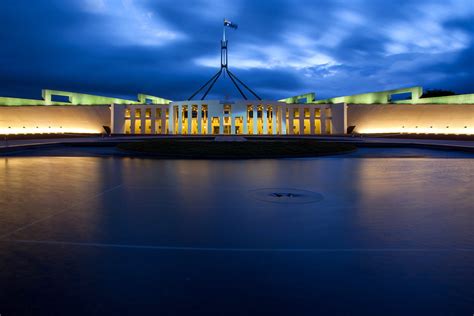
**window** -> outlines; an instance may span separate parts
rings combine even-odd
[[[314,112],[315,114],[315,118],[319,118],[321,116],[321,112],[320,108],[316,108],[314,111],[316,112]]]
[[[305,118],[309,118],[310,116],[310,109],[308,108],[304,108],[304,116]]]
[[[65,95],[53,95],[55,94],[51,95],[51,101],[54,102],[61,102],[70,103],[70,97]]]
[[[141,117],[141,109],[135,109],[135,116],[133,116],[137,119]]]
[[[293,117],[294,119],[299,118],[299,114],[300,114],[299,108],[294,108],[293,111],[293,115],[294,113]]]

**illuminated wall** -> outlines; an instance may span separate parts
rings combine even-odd
[[[109,126],[116,134],[249,134],[253,135],[306,134],[344,134],[349,126],[355,126],[355,133],[428,133],[451,134],[474,134],[474,95],[460,95],[420,99],[421,87],[407,89],[393,90],[377,93],[351,96],[350,100],[361,100],[367,102],[381,102],[377,104],[336,103],[318,104],[308,102],[314,98],[314,94],[306,94],[287,99],[283,102],[239,100],[232,102],[215,100],[199,101],[181,101],[173,102],[157,97],[142,94],[138,96],[139,101],[135,101],[48,90],[43,91],[43,105],[30,105],[39,100],[14,99],[8,101],[9,106],[0,106],[0,134],[55,133],[104,133],[103,126]],[[386,103],[393,93],[405,93],[411,91],[413,99],[400,101],[406,104]],[[64,95],[70,102],[56,103],[52,101],[52,95]],[[411,102],[426,102],[427,100],[444,101],[446,104],[407,104]],[[77,105],[88,102],[97,103],[111,102],[111,105]],[[10,106],[19,101],[24,103],[17,106]],[[467,104],[454,104],[465,100]]]
[[[316,96],[315,93],[307,93],[302,95],[294,96],[292,97],[279,100],[278,101],[280,102],[284,102],[288,104],[303,103],[311,103],[315,100]],[[304,101],[304,102],[301,101],[305,100]]]
[[[372,105],[364,104],[349,104],[347,111],[347,126],[355,126],[355,132],[362,133],[428,133],[451,134],[474,134],[474,104],[465,104],[461,105],[453,104],[431,104],[427,105],[419,104],[376,104]]]
[[[111,114],[109,106],[19,106],[17,107],[0,107],[0,134],[16,134],[39,133],[104,133],[103,126],[110,126]]]
[[[425,98],[422,98],[423,92],[423,88],[419,86],[407,88],[390,90],[344,96],[320,100],[315,100],[315,93],[309,93],[284,99],[279,101],[291,104],[296,103],[334,104],[338,103],[355,104],[474,104],[474,94],[466,94],[446,96]],[[408,96],[405,98],[397,100],[397,95]]]
[[[154,104],[169,104],[173,101],[166,99],[162,98],[144,94],[138,94],[138,104],[145,104],[149,103]],[[131,104],[129,103],[118,103],[121,104]],[[116,102],[113,103],[117,104]]]
[[[125,99],[108,97],[86,94],[63,91],[43,89],[42,92],[42,100],[28,99],[5,97],[0,97],[0,106],[13,106],[36,105],[99,105],[122,104],[139,104],[143,103],[160,104],[169,104],[171,100],[144,94],[138,94],[138,100],[129,100]],[[66,100],[58,101],[53,101],[54,97],[55,96],[63,97]]]
[[[423,92],[422,87],[413,87],[409,88],[390,90],[368,93],[345,96],[315,101],[314,103],[320,104],[321,103],[325,104],[338,103],[368,104],[385,104],[390,103],[393,95],[402,94],[411,94],[411,102],[417,103]]]
[[[459,95],[444,96],[427,98],[422,98],[414,100],[404,100],[396,101],[393,103],[404,104],[474,104],[474,94],[463,94]]]

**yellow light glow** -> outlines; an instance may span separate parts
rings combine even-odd
[[[64,133],[91,134],[95,134],[104,132],[103,130],[71,127],[50,127],[52,128],[46,127],[47,128],[41,127],[43,128],[0,128],[0,134],[6,135],[19,134],[59,134]]]
[[[379,133],[405,133],[416,134],[414,133],[423,134],[455,134],[474,135],[474,128],[470,127],[471,128],[450,128],[452,127],[446,128],[416,128],[414,127],[410,128],[404,127],[406,128],[396,127],[382,127],[378,128],[357,128],[356,132],[364,134]]]

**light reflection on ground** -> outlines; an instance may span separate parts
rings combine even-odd
[[[82,314],[127,313],[144,314],[151,310],[167,314],[192,313],[197,309],[207,314],[318,314],[378,313],[381,309],[396,314],[471,313],[474,279],[473,188],[474,161],[463,154],[446,152],[433,156],[424,151],[389,151],[393,158],[362,158],[374,150],[368,149],[353,155],[310,159],[220,161],[79,157],[3,157],[0,166],[0,270],[0,314]],[[262,188],[287,188],[320,194],[324,198],[315,203],[270,203],[256,199],[248,193]],[[399,158],[408,152],[424,158]]]

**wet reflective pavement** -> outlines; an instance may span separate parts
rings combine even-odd
[[[8,157],[0,161],[0,315],[77,315],[132,314],[283,315],[348,314],[421,315],[472,314],[474,307],[474,160],[465,154],[444,152],[440,157],[410,149],[409,155],[406,151],[389,151],[375,159],[370,149],[352,155],[311,159],[251,160],[233,161],[174,160],[86,157]],[[277,192],[303,198],[312,197],[308,203],[274,202],[275,196],[260,197]]]

